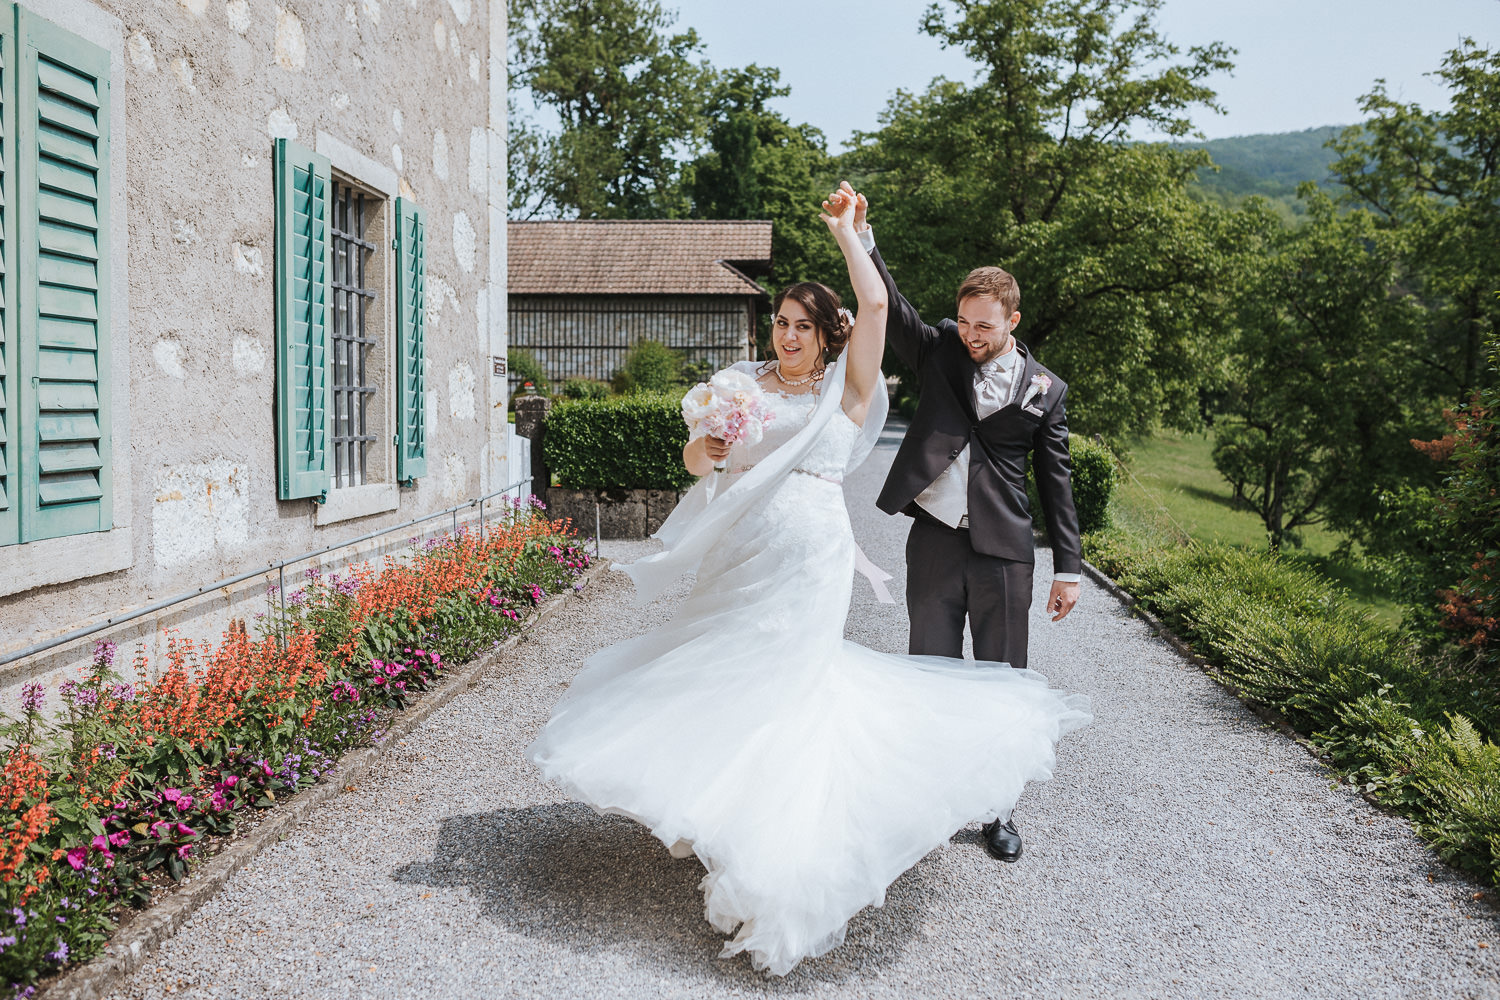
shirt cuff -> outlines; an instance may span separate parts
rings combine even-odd
[[[1055,573],[1053,576],[1053,582],[1058,583],[1077,583],[1081,582],[1081,574],[1071,573]]]
[[[859,239],[862,249],[867,253],[873,252],[875,248],[875,239],[873,233],[873,229],[867,226],[864,230],[858,231],[856,235]]]

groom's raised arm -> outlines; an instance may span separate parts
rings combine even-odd
[[[887,290],[889,305],[886,329],[886,341],[895,351],[898,357],[914,372],[920,372],[927,357],[939,341],[941,334],[936,328],[924,322],[916,310],[899,291],[874,243],[871,232],[868,228],[860,234],[863,242],[869,247],[871,257]]]

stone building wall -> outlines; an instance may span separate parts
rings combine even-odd
[[[109,532],[0,547],[0,654],[269,562],[402,522],[505,484],[504,274],[504,3],[493,0],[20,0],[29,10],[112,51],[113,180],[113,524]],[[427,475],[410,487],[395,484],[390,405],[380,406],[374,488],[330,492],[328,504],[277,499],[273,140],[284,136],[331,158],[335,172],[383,196],[389,214],[398,195],[422,206],[427,222],[426,369]],[[174,624],[187,636],[216,637],[232,615],[250,618],[263,607],[264,578],[143,621],[110,638],[160,645],[162,627]],[[0,667],[0,689],[39,675],[54,677],[86,653],[77,646]],[[373,306],[383,339],[372,355],[384,393],[392,390],[393,283],[386,277]],[[366,546],[361,555],[407,542],[404,535]]]
[[[641,340],[654,340],[676,349],[687,362],[705,362],[717,369],[751,357],[754,334],[754,299],[740,296],[553,296],[513,295],[508,298],[510,346],[527,351],[541,363],[554,381],[572,378],[607,380],[621,367],[630,348]]]

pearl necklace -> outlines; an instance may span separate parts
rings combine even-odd
[[[779,361],[772,367],[772,372],[782,384],[791,387],[803,386],[813,382],[818,382],[823,379],[825,372],[825,367],[816,368],[808,377],[798,380],[789,380],[781,374]]]

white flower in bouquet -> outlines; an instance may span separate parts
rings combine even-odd
[[[710,385],[716,395],[723,399],[742,405],[751,398],[759,400],[761,392],[759,384],[748,374],[731,369],[725,369],[712,376]]]
[[[684,396],[681,406],[683,418],[691,428],[711,413],[716,405],[716,398],[712,389],[708,384],[700,382]]]

